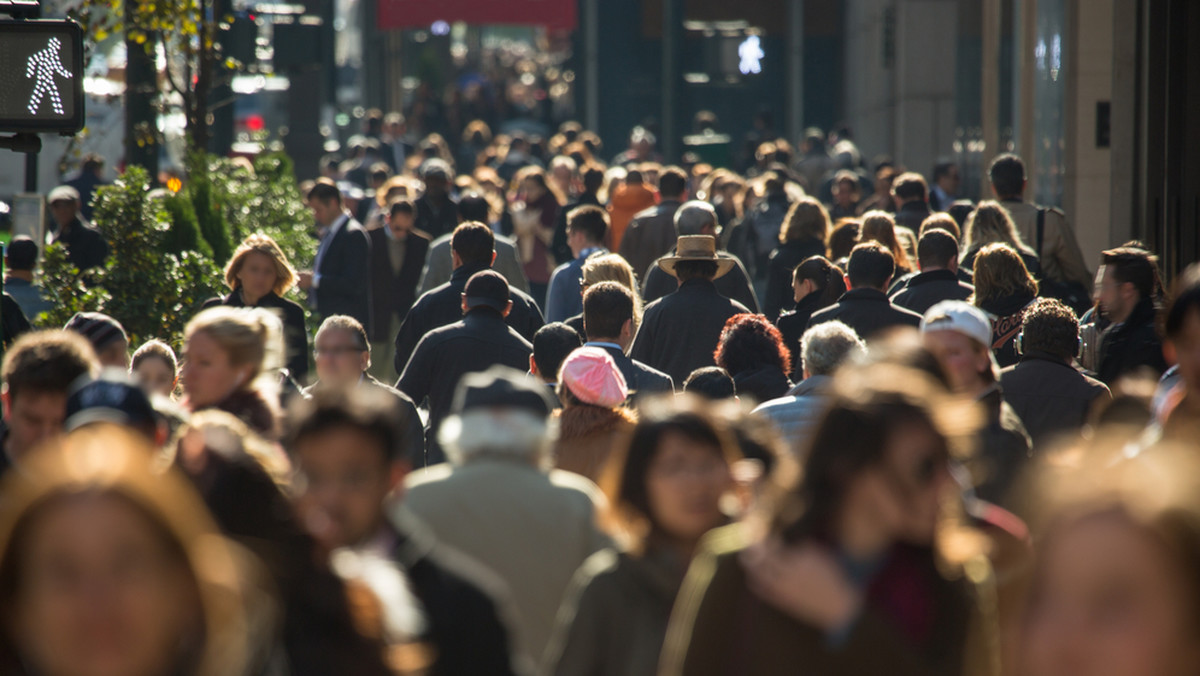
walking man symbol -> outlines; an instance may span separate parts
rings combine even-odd
[[[26,79],[35,78],[35,85],[28,104],[28,111],[36,115],[44,97],[48,97],[54,112],[59,115],[65,114],[60,94],[55,81],[55,74],[67,78],[72,78],[73,74],[63,66],[59,54],[62,44],[58,37],[50,37],[47,47],[30,56],[27,62]]]

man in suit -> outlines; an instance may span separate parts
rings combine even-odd
[[[335,183],[326,178],[316,182],[307,195],[307,200],[322,235],[312,272],[299,272],[298,286],[309,293],[309,302],[324,317],[342,314],[352,316],[370,330],[371,326],[370,253],[370,240],[365,230],[343,207],[340,191]]]
[[[625,379],[632,397],[636,398],[640,393],[674,393],[674,382],[669,375],[625,355],[633,342],[636,329],[634,322],[634,298],[630,290],[616,282],[605,281],[590,286],[583,296],[585,332],[591,332],[586,346],[602,348],[610,354]]]
[[[390,204],[385,227],[368,231],[371,241],[371,278],[374,326],[370,337],[372,349],[375,356],[371,370],[375,377],[390,379],[394,346],[393,339],[416,298],[416,288],[430,243],[429,235],[414,228],[416,211],[413,202],[405,197]]]
[[[514,307],[508,286],[503,277],[491,270],[484,270],[474,274],[467,282],[460,296],[461,320],[431,331],[421,339],[395,387],[418,403],[428,399],[429,423],[426,446],[428,450],[426,464],[437,464],[445,459],[436,436],[441,423],[450,413],[454,393],[459,380],[465,374],[485,370],[497,364],[524,371],[528,367],[532,344],[504,322]]]
[[[434,239],[430,246],[424,268],[421,274],[418,296],[423,294],[449,281],[452,275],[451,232]],[[514,241],[493,231],[496,256],[493,268],[506,278],[511,288],[528,293],[529,285],[521,264],[518,259]],[[490,223],[489,206],[485,198],[474,192],[464,193],[458,203],[458,223],[470,222]]]
[[[735,260],[718,256],[715,238],[707,235],[679,237],[675,255],[659,259],[658,265],[679,280],[679,290],[650,304],[645,311],[643,321],[630,351],[630,356],[666,373],[676,382],[683,382],[692,371],[701,367],[715,365],[714,355],[724,323],[733,315],[751,312],[745,306],[720,294],[713,280],[727,273],[735,267]]]
[[[462,295],[468,280],[476,273],[490,269],[496,260],[493,234],[489,226],[476,222],[460,224],[453,234],[451,249],[454,269],[450,281],[422,295],[409,311],[395,338],[395,352],[393,363],[398,374],[403,372],[418,343],[430,331],[458,321],[462,318]],[[506,314],[506,321],[528,342],[544,323],[542,315],[532,298],[518,290],[511,290],[512,311]]]
[[[899,326],[920,327],[921,315],[893,305],[885,294],[895,270],[894,258],[890,252],[878,242],[867,242],[856,246],[851,252],[847,266],[846,285],[849,290],[833,305],[813,315],[808,324],[810,328],[830,320],[839,320],[851,328],[864,340],[868,340],[889,329]]]
[[[674,214],[674,228],[678,237],[704,235],[718,238],[720,233],[715,207],[704,201],[694,200],[684,203]],[[714,282],[720,295],[733,299],[757,313],[759,304],[743,262],[734,255],[724,251],[718,251],[717,256],[723,260],[731,261],[729,272],[718,277]],[[676,278],[664,271],[657,260],[644,272],[642,294],[645,303],[649,303],[676,291],[680,287]],[[675,255],[675,250],[669,250],[667,256]]]

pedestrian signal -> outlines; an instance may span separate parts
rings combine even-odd
[[[31,20],[27,21],[0,21],[0,132],[54,132],[72,135],[84,126],[82,29],[72,21],[50,20]]]

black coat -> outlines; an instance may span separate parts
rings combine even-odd
[[[402,321],[415,301],[417,288],[430,244],[430,237],[423,232],[413,231],[406,237],[404,256],[400,269],[393,268],[389,250],[391,238],[384,226],[368,232],[371,242],[371,287],[374,325],[370,334],[371,341],[385,341],[394,338],[390,333],[391,317],[396,316]]]
[[[96,229],[78,217],[64,229],[60,227],[55,233],[53,242],[63,245],[67,250],[68,261],[76,268],[83,271],[104,265],[110,252],[110,247],[103,235]]]
[[[297,303],[283,298],[272,292],[259,299],[253,307],[266,309],[276,312],[282,321],[286,352],[286,367],[291,377],[298,383],[304,383],[309,373],[309,345],[304,308]],[[202,305],[202,309],[220,306],[242,308],[246,307],[240,288],[225,296],[210,299]]]
[[[822,301],[823,291],[815,291],[802,298],[793,311],[782,314],[775,322],[776,326],[781,332],[784,342],[792,357],[792,369],[791,378],[795,381],[802,379],[802,336],[807,329],[812,315],[826,307]]]
[[[457,203],[447,194],[440,200],[436,201],[427,193],[415,201],[416,213],[414,227],[428,234],[432,240],[444,234],[450,233],[458,226],[458,210]]]
[[[1098,374],[1098,379],[1110,386],[1121,376],[1141,368],[1148,368],[1160,376],[1167,368],[1162,351],[1162,343],[1155,326],[1156,308],[1148,298],[1139,302],[1125,322],[1112,325],[1101,337]]]
[[[528,369],[532,347],[531,343],[506,324],[498,312],[487,307],[476,307],[466,314],[462,320],[429,332],[416,347],[396,386],[418,404],[428,399],[429,417],[426,441],[428,465],[444,461],[444,455],[436,442],[436,433],[442,421],[450,414],[453,397],[460,378],[467,373],[480,372],[498,364],[524,371]]]
[[[715,280],[716,289],[721,295],[739,302],[753,312],[758,312],[759,304],[747,272],[741,260],[729,252],[719,251],[717,257],[732,259],[737,263],[729,272]],[[659,267],[656,260],[647,270],[643,278],[642,297],[647,304],[673,293],[678,289],[678,282],[676,278]],[[673,247],[666,255],[674,255]]]
[[[720,294],[713,282],[705,279],[692,279],[680,286],[678,291],[653,302],[645,310],[641,326],[631,348],[630,357],[668,374],[676,383],[683,383],[691,372],[698,368],[715,365],[714,354],[724,325],[729,318],[737,314],[750,312],[745,306]]]
[[[862,339],[867,340],[888,329],[906,326],[916,328],[920,326],[921,316],[911,311],[892,304],[881,290],[867,288],[848,290],[835,304],[812,315],[808,325],[809,328],[828,321],[839,320],[855,331]]]
[[[613,359],[625,379],[632,398],[636,398],[640,394],[674,393],[674,381],[669,375],[630,358],[621,350],[611,344],[604,344],[593,343],[589,345],[605,349]]]
[[[957,273],[942,269],[919,273],[908,279],[904,287],[891,296],[891,302],[895,305],[922,315],[932,306],[944,300],[953,300],[966,301],[974,292],[974,287],[960,280]]]
[[[423,525],[415,523],[416,519],[405,519],[391,552],[391,557],[406,573],[414,594],[421,603],[428,623],[426,637],[436,650],[436,660],[430,673],[439,676],[465,676],[477,674],[507,675],[518,673],[509,646],[514,643],[508,625],[510,612],[500,600],[508,596],[504,583],[481,564],[453,549],[438,543]]]
[[[897,226],[906,227],[914,233],[919,232],[920,225],[932,213],[927,203],[922,201],[915,201],[904,204],[895,212],[894,217]]]
[[[1021,419],[1036,449],[1059,434],[1075,434],[1086,423],[1092,406],[1097,399],[1111,398],[1108,388],[1102,383],[1085,375],[1062,359],[1046,353],[1030,351],[1023,354],[1019,363],[1002,370],[1000,383],[1006,400]]]
[[[749,397],[760,403],[784,396],[792,388],[793,384],[782,370],[775,366],[765,366],[744,371],[732,375],[735,384],[736,392],[739,397]]]
[[[323,318],[335,315],[347,315],[356,318],[370,334],[372,330],[370,283],[370,240],[365,230],[357,221],[350,219],[332,235],[333,238],[321,259],[319,268],[313,271],[320,276],[320,282],[315,290],[316,308]]]
[[[792,241],[782,244],[772,252],[769,263],[763,312],[769,320],[774,321],[782,311],[792,309],[795,304],[793,297],[792,281],[794,268],[808,258],[814,256],[824,256],[826,252],[824,243],[816,239],[809,238],[802,240]]]
[[[436,329],[459,321],[463,318],[462,307],[462,294],[470,277],[476,273],[490,268],[474,265],[470,266],[464,265],[452,272],[450,281],[435,288],[422,295],[410,309],[395,339],[395,349],[394,366],[398,374],[403,372],[417,345],[425,335]],[[520,290],[510,287],[510,295],[513,307],[505,321],[529,342],[544,323],[541,312],[532,298]]]

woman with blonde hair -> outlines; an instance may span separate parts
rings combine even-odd
[[[988,313],[992,321],[993,334],[991,348],[1000,366],[1004,367],[1016,364],[1020,358],[1016,345],[1016,339],[1021,330],[1025,310],[1035,299],[1039,290],[1037,282],[1027,269],[1021,256],[1009,244],[993,243],[984,246],[977,253],[975,260],[974,283],[975,291],[969,300],[973,304]]]
[[[893,254],[896,270],[892,280],[899,280],[902,276],[913,272],[915,268],[910,258],[910,253],[904,245],[899,240],[894,216],[888,212],[876,210],[867,212],[861,217],[861,235],[860,242],[876,241],[883,245]]]
[[[825,252],[825,242],[831,227],[830,217],[824,206],[816,199],[806,196],[794,202],[786,214],[779,233],[779,244],[770,255],[765,300],[764,313],[769,321],[774,321],[781,312],[793,309],[795,305],[791,293],[793,272],[800,263],[813,256],[823,256]]]
[[[633,296],[634,308],[632,327],[635,334],[642,318],[643,304],[638,289],[636,274],[628,262],[620,255],[611,253],[589,258],[585,263],[582,270],[583,274],[580,291],[581,295],[591,286],[604,281],[616,282],[630,290]],[[587,342],[582,313],[564,321],[579,334],[582,340]]]
[[[291,378],[303,385],[309,371],[309,349],[304,307],[283,297],[297,282],[296,272],[278,245],[271,237],[261,234],[252,234],[245,239],[230,258],[225,270],[225,282],[232,291],[227,296],[214,298],[204,303],[202,309],[223,306],[238,308],[265,308],[280,317],[286,344],[286,367]]]
[[[184,363],[180,373],[188,409],[193,412],[214,408],[228,412],[241,420],[257,433],[269,439],[277,439],[279,434],[279,414],[272,387],[273,366],[278,359],[279,341],[277,320],[273,316],[261,311],[248,312],[231,308],[219,307],[203,311],[190,321],[185,329]]]
[[[961,268],[973,271],[975,267],[975,259],[979,252],[985,245],[993,243],[1002,243],[1007,245],[1019,254],[1029,272],[1036,278],[1040,277],[1041,272],[1038,254],[1034,251],[1022,240],[1008,211],[998,201],[981,201],[967,219],[963,234],[961,250],[965,252],[960,263]]]
[[[246,604],[246,561],[223,538],[192,486],[176,473],[154,471],[154,449],[135,433],[113,425],[93,425],[70,434],[28,458],[22,472],[9,472],[0,491],[0,616],[0,674],[80,676],[95,674],[140,674],[148,676],[242,676],[269,638],[247,610],[252,607],[269,620],[271,603]]]

